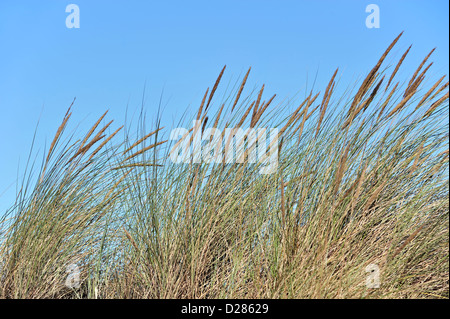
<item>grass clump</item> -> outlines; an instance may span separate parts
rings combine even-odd
[[[445,76],[432,83],[425,81],[430,53],[407,81],[396,81],[396,75],[410,49],[401,58],[395,68],[383,67],[384,60],[399,39],[399,34],[358,87],[347,89],[337,96],[339,71],[335,71],[323,93],[312,91],[292,111],[289,103],[277,103],[274,94],[263,100],[265,86],[243,97],[243,92],[250,70],[216,108],[213,100],[225,68],[221,72],[211,91],[207,90],[195,119],[216,128],[279,127],[278,168],[273,174],[260,175],[260,165],[250,163],[246,155],[242,163],[174,163],[168,158],[175,143],[168,141],[167,132],[156,122],[150,133],[146,133],[144,116],[136,138],[128,127],[112,130],[112,121],[103,126],[106,112],[81,139],[63,138],[71,113],[69,109],[39,169],[33,163],[14,204],[0,222],[0,297],[5,298],[448,298],[449,254],[448,123],[448,83]],[[381,285],[378,289],[367,288],[365,267],[372,264],[378,265]],[[66,286],[67,267],[75,264],[79,268],[80,287]],[[192,142],[192,134],[181,140]],[[34,180],[32,172],[39,172]]]

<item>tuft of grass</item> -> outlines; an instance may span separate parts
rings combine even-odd
[[[202,135],[208,122],[215,128],[262,127],[280,127],[278,168],[274,174],[260,175],[260,165],[249,162],[247,155],[241,163],[202,163],[174,164],[169,158],[172,147],[193,136],[187,134],[178,142],[169,142],[158,118],[148,134],[143,115],[136,137],[128,125],[113,130],[111,121],[103,125],[107,112],[79,140],[72,135],[64,138],[71,114],[70,106],[40,167],[33,165],[25,177],[14,205],[0,221],[0,298],[449,298],[449,258],[448,85],[445,75],[429,87],[424,80],[431,64],[422,70],[432,52],[427,55],[406,85],[393,81],[410,48],[402,56],[391,74],[382,63],[400,38],[400,33],[357,88],[340,91],[337,68],[320,99],[320,92],[311,91],[292,113],[290,103],[275,103],[275,94],[265,102],[264,88],[243,95],[250,71],[216,106],[214,97],[224,73],[222,69],[211,91],[207,90],[195,117],[202,122]],[[366,266],[376,264],[380,270],[380,289],[366,287]],[[80,268],[80,286],[70,288],[65,285],[70,264]]]

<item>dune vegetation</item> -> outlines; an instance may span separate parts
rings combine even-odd
[[[392,66],[384,62],[400,38],[401,33],[384,52],[374,66],[357,84],[339,83],[340,71],[330,70],[331,79],[326,87],[312,90],[293,107],[271,94],[264,100],[264,87],[247,93],[249,70],[221,100],[215,94],[225,69],[204,96],[195,118],[206,126],[224,129],[228,127],[279,127],[278,166],[273,174],[260,174],[258,163],[249,163],[246,156],[243,163],[173,163],[168,155],[176,142],[169,139],[170,130],[161,126],[157,119],[150,126],[143,112],[138,124],[115,127],[105,114],[86,132],[66,133],[73,106],[69,108],[42,161],[30,159],[15,202],[0,220],[0,298],[449,298],[449,121],[448,86],[447,75],[429,80],[430,52],[407,79],[399,79],[398,72],[410,49]],[[376,265],[380,288],[367,286],[368,265]],[[191,127],[192,118],[182,117],[180,124]],[[67,271],[70,264],[80,270],[74,276]],[[67,285],[67,277],[73,277],[80,284]]]

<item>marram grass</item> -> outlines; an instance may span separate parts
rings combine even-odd
[[[400,37],[392,43],[359,85],[336,95],[341,87],[338,70],[330,72],[331,80],[322,92],[313,90],[293,108],[270,95],[264,99],[264,87],[246,95],[245,88],[249,72],[218,105],[214,103],[224,68],[211,90],[207,90],[196,116],[205,125],[222,129],[229,127],[276,127],[280,128],[278,167],[274,174],[261,175],[257,166],[248,162],[232,164],[176,164],[170,161],[169,152],[174,143],[167,141],[168,130],[157,125],[147,132],[143,117],[137,138],[128,127],[113,128],[112,122],[104,124],[106,113],[82,136],[66,136],[65,132],[72,113],[69,108],[40,167],[31,161],[15,203],[0,222],[0,298],[449,298],[449,161],[448,82],[445,75],[441,79],[428,80],[429,54],[406,80],[397,78],[409,48],[396,65],[386,66],[384,61]],[[80,287],[66,287],[67,267],[74,264],[80,269]],[[370,288],[366,284],[368,264],[379,268],[380,288]]]

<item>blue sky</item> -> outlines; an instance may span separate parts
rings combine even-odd
[[[0,215],[12,204],[16,190],[17,172],[22,173],[28,155],[36,124],[40,120],[35,147],[42,152],[51,141],[71,101],[77,97],[71,124],[82,122],[88,126],[109,108],[109,118],[123,123],[127,103],[131,112],[140,107],[145,84],[145,107],[149,116],[155,114],[163,89],[164,121],[177,120],[188,106],[195,111],[206,88],[212,85],[224,64],[228,65],[223,81],[236,79],[251,66],[250,86],[265,83],[268,96],[276,93],[281,98],[292,96],[305,87],[306,79],[311,82],[317,71],[317,85],[322,88],[337,67],[342,71],[342,81],[350,83],[368,72],[391,41],[404,29],[405,33],[390,57],[399,58],[411,43],[412,49],[399,74],[408,75],[432,48],[438,47],[432,58],[435,63],[429,73],[436,76],[448,74],[449,63],[448,1],[379,0],[363,1],[275,1],[255,0],[199,1],[48,0],[42,1],[0,0],[0,172]],[[368,29],[365,24],[367,14],[364,9],[372,2],[380,7],[380,28]],[[73,3],[80,7],[80,29],[66,28],[66,6]]]

